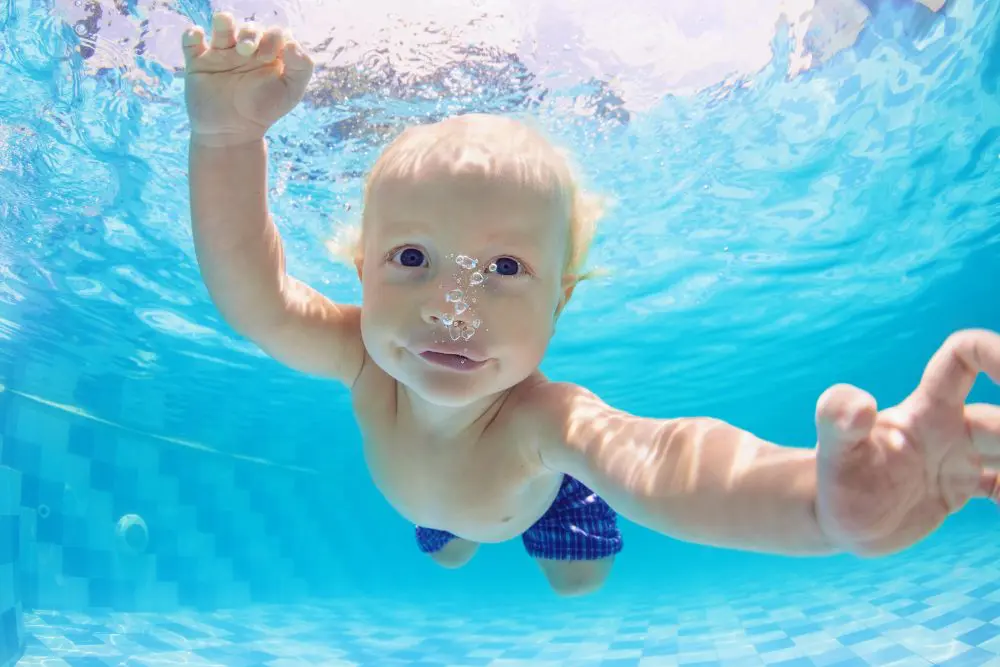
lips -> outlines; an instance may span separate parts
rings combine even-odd
[[[426,349],[419,352],[418,356],[429,363],[441,367],[456,371],[465,372],[475,370],[485,365],[487,359],[476,356],[470,356],[475,353],[464,354],[457,351],[449,351],[437,349]]]

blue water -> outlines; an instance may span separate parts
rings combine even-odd
[[[995,507],[974,502],[918,547],[887,560],[791,559],[704,548],[624,525],[626,547],[605,590],[585,600],[557,600],[517,542],[487,547],[459,572],[438,569],[415,549],[412,527],[392,512],[368,479],[344,389],[283,369],[229,329],[209,302],[195,263],[188,213],[183,82],[169,54],[189,18],[205,24],[212,8],[192,1],[166,6],[0,0],[0,662],[23,655],[20,664],[369,665],[1000,665],[1000,575]],[[471,109],[531,116],[573,153],[592,188],[616,198],[590,257],[609,274],[576,290],[542,369],[552,377],[584,384],[618,407],[651,417],[716,416],[783,445],[812,446],[815,400],[830,384],[850,381],[890,406],[911,392],[927,359],[952,330],[974,326],[1000,330],[1000,5],[984,1],[957,0],[938,17],[902,2],[880,4],[853,46],[803,74],[789,78],[790,34],[780,24],[771,39],[772,61],[694,94],[663,94],[653,105],[634,105],[614,92],[614,77],[554,84],[503,51],[445,35],[430,72],[403,75],[387,47],[320,70],[306,102],[271,132],[271,205],[285,240],[289,270],[336,300],[359,301],[357,277],[327,256],[322,243],[335,224],[356,221],[362,176],[388,138],[406,124]],[[1000,391],[983,381],[970,400],[1000,403]],[[121,534],[118,520],[134,513],[146,527]]]

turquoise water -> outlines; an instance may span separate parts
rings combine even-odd
[[[710,665],[1000,665],[1000,588],[995,507],[975,502],[922,545],[888,560],[790,559],[703,548],[624,525],[626,546],[604,591],[584,600],[557,600],[517,541],[485,548],[459,572],[437,569],[415,549],[412,527],[393,513],[368,480],[345,390],[279,367],[224,325],[200,283],[190,235],[186,178],[186,120],[174,46],[190,19],[205,24],[212,8],[203,3],[101,5],[0,0],[0,604],[0,662],[23,653],[22,664]],[[912,390],[925,362],[950,331],[971,326],[1000,329],[1000,100],[1000,10],[994,2],[959,0],[938,17],[902,2],[880,4],[852,46],[804,73],[789,77],[795,32],[781,23],[764,39],[769,61],[704,82],[700,93],[672,89],[663,70],[626,63],[627,36],[615,58],[593,33],[572,34],[568,48],[589,49],[603,76],[549,70],[496,37],[518,16],[493,14],[446,29],[418,24],[415,48],[375,30],[366,44],[337,54],[335,45],[362,22],[337,23],[335,7],[277,6],[277,18],[330,31],[335,46],[312,45],[329,56],[304,104],[271,132],[271,205],[285,240],[290,271],[337,300],[359,301],[357,277],[327,256],[322,243],[336,224],[356,221],[362,176],[385,141],[406,124],[472,109],[532,116],[574,154],[591,187],[616,198],[590,256],[609,276],[581,286],[564,315],[543,370],[554,377],[584,384],[618,407],[651,417],[709,414],[782,444],[811,446],[816,398],[835,381],[857,383],[888,407]],[[1000,402],[1000,391],[983,381],[971,400]],[[120,532],[119,520],[137,514],[145,527]],[[636,15],[658,12],[636,0]]]

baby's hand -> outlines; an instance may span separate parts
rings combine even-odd
[[[1000,384],[1000,334],[972,329],[951,336],[931,359],[916,390],[897,406],[878,413],[874,398],[857,388],[841,385],[828,390],[820,399],[817,411],[818,444],[817,517],[826,534],[836,546],[859,554],[876,555],[894,552],[916,543],[936,529],[949,514],[959,511],[972,497],[987,497],[1000,502],[1000,406],[964,403],[980,371]]]
[[[272,27],[263,32],[246,25],[242,27],[237,40],[233,16],[227,13],[218,13],[213,18],[211,44],[206,49],[204,32],[199,26],[184,32],[183,44],[186,66],[185,95],[194,141],[216,146],[234,145],[262,138],[269,127],[296,106],[301,101],[313,70],[313,62],[281,27]]]

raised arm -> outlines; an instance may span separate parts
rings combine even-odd
[[[237,35],[231,14],[216,14],[210,46],[205,44],[203,32],[196,28],[185,33],[186,96],[191,125],[189,177],[193,231],[199,267],[213,301],[229,324],[276,359],[296,369],[352,384],[360,371],[365,354],[360,332],[360,311],[356,306],[338,305],[286,273],[281,238],[269,214],[267,199],[267,152],[263,136],[267,129],[300,101],[312,71],[312,61],[278,28],[263,33],[246,27]]]
[[[337,304],[286,273],[281,238],[268,212],[266,197],[266,149],[263,139],[231,146],[209,146],[192,137],[190,149],[190,186],[193,233],[199,265],[205,284],[220,313],[234,329],[254,342],[275,359],[303,372],[339,379],[350,386],[360,371],[364,352],[360,334],[360,308]]]

